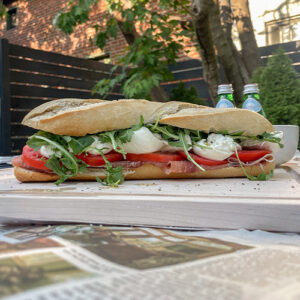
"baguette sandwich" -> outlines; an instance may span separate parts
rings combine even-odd
[[[68,180],[96,180],[108,185],[115,186],[122,183],[124,179],[201,178],[247,177],[251,179],[266,179],[270,177],[275,166],[273,153],[278,150],[282,136],[280,132],[275,132],[271,123],[261,115],[251,111],[242,109],[218,109],[175,101],[164,103],[152,102],[145,100],[126,100],[110,101],[91,99],[87,100],[75,99],[61,99],[46,103],[36,108],[26,115],[22,124],[40,130],[29,138],[21,156],[14,158],[12,162],[16,178],[22,182],[54,181],[58,184]]]

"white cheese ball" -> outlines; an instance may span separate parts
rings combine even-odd
[[[55,153],[54,151],[54,147],[51,145],[42,145],[39,151],[42,156],[43,154],[43,156],[48,158],[54,154]],[[58,157],[61,157],[61,153],[62,152],[58,151],[56,153]]]
[[[213,133],[208,136],[207,140],[205,139],[200,140],[197,144],[193,146],[193,151],[200,156],[210,159],[215,160],[221,161],[224,160],[229,157],[234,153],[235,149],[239,150],[242,148],[229,136],[225,136],[221,134],[215,134]]]
[[[90,136],[94,139],[94,142],[87,148],[85,152],[90,153],[88,154],[98,155],[99,153],[98,149],[99,150],[100,150],[104,153],[102,154],[106,154],[112,151],[113,148],[111,144],[109,143],[103,143],[99,141],[99,138],[100,137],[92,135],[94,136]]]
[[[160,150],[164,145],[164,142],[153,134],[149,129],[145,127],[141,127],[140,129],[133,131],[133,135],[130,142],[126,143],[123,144],[123,145],[125,152],[130,153],[138,154],[155,152]]]

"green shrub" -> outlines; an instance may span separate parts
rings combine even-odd
[[[282,49],[278,49],[268,60],[266,67],[261,67],[255,70],[253,74],[252,82],[257,82],[259,85],[261,101],[265,112],[268,118],[272,124],[288,124],[300,126],[300,80],[298,79],[298,75],[292,65],[292,60],[286,55]]]
[[[169,100],[179,101],[192,103],[202,105],[207,105],[205,99],[201,98],[199,98],[196,88],[193,86],[192,86],[189,88],[187,88],[183,82],[179,82],[179,84],[174,88],[172,90],[169,97]]]

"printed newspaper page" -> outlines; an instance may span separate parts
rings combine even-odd
[[[131,227],[112,227],[85,225],[61,225],[53,226],[0,227],[0,299],[53,299],[57,300],[64,299],[167,299],[246,299],[288,299],[293,300],[300,299],[300,236],[275,234],[265,232],[233,231],[208,231],[198,232],[174,231],[151,228]]]

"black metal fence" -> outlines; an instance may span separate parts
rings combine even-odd
[[[0,155],[19,154],[28,137],[33,134],[34,130],[21,125],[22,118],[33,108],[47,101],[59,98],[97,98],[97,95],[92,95],[91,92],[96,82],[104,78],[112,78],[121,71],[117,69],[114,74],[111,74],[112,65],[39,50],[24,47],[11,44],[5,39],[0,39]],[[209,99],[208,91],[202,75],[202,66],[200,60],[188,60],[169,67],[174,75],[174,81],[161,83],[168,94],[181,81],[185,82],[186,86],[195,86],[200,97],[205,99]],[[260,48],[261,57],[266,64],[267,58],[280,46],[293,61],[295,69],[300,73],[300,41],[269,46]],[[108,94],[106,100],[117,99],[124,97],[120,94],[118,86],[112,93]]]

